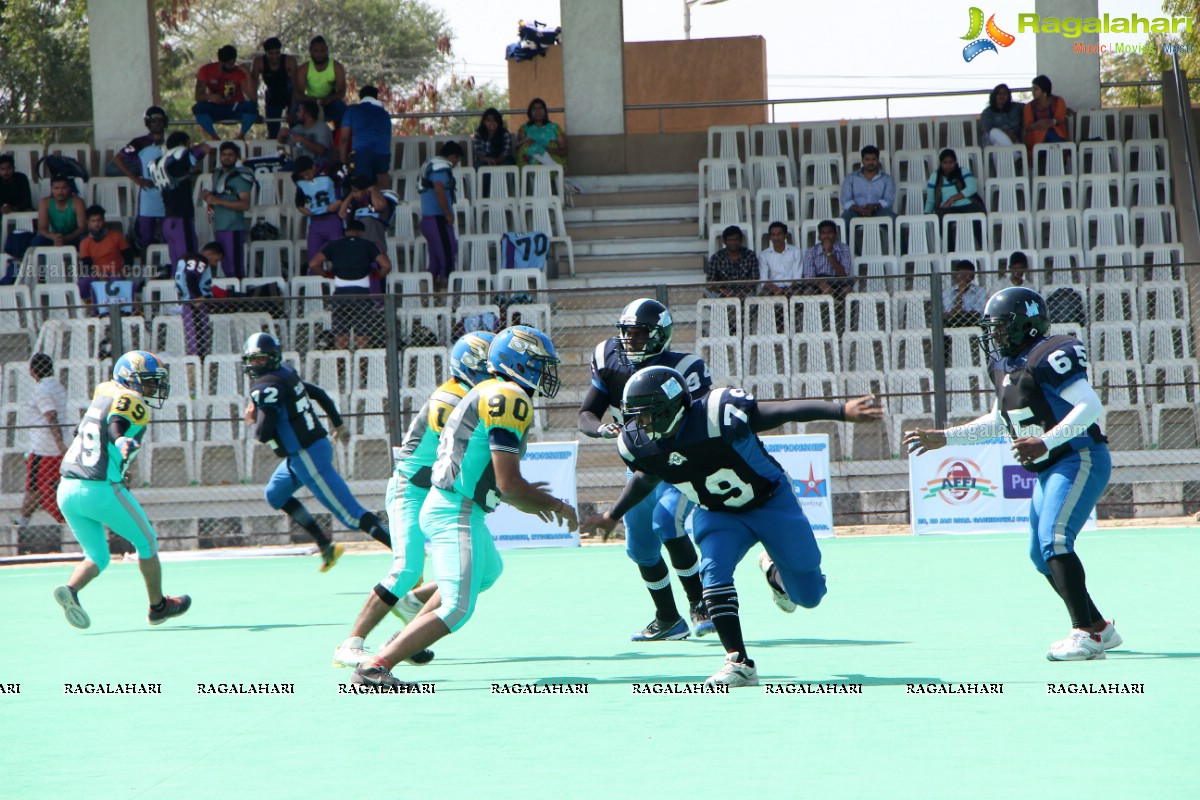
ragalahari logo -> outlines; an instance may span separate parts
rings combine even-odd
[[[941,476],[928,480],[922,499],[927,499],[937,496],[948,504],[953,506],[970,504],[980,497],[996,497],[996,486],[989,480],[983,477],[981,468],[974,462],[967,459],[948,459],[939,466],[935,474]]]
[[[969,10],[969,29],[967,34],[961,38],[971,42],[963,48],[963,57],[965,62],[970,62],[984,52],[998,52],[997,45],[1001,47],[1007,47],[1013,44],[1015,40],[1015,36],[1006,32],[999,28],[995,21],[995,14],[988,17],[985,26],[984,19],[984,12],[979,8],[972,6]],[[987,33],[987,38],[979,38],[982,32]]]
[[[814,468],[810,463],[810,472],[807,479],[795,480],[793,482],[795,492],[800,498],[811,497],[826,497],[828,494],[827,483],[827,479],[816,479]]]

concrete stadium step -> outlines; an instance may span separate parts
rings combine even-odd
[[[656,237],[634,239],[573,242],[576,260],[582,257],[601,256],[675,256],[694,255],[701,258],[708,255],[708,243],[696,237]]]
[[[643,218],[626,222],[606,223],[592,223],[588,222],[574,223],[568,220],[567,231],[576,247],[583,242],[621,239],[636,240],[652,237],[677,237],[682,238],[692,236],[699,240],[698,222],[694,219],[651,219]]]
[[[672,191],[690,189],[699,190],[698,172],[684,172],[682,173],[662,173],[627,175],[623,174],[588,176],[571,175],[569,179],[581,189],[581,193],[575,195],[576,199],[590,195],[632,192]]]
[[[684,188],[664,189],[627,189],[590,193],[575,194],[572,198],[573,208],[568,210],[601,211],[616,211],[621,208],[636,205],[690,204],[695,211],[698,207],[699,189],[696,176],[692,175],[692,186]]]
[[[597,282],[589,285],[604,286],[627,285],[650,285],[680,283],[693,283],[704,280],[704,267],[703,254],[677,255],[652,255],[632,253],[621,255],[592,255],[576,257],[576,278],[590,278]],[[561,282],[554,286],[564,286]]]

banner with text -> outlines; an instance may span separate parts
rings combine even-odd
[[[824,434],[802,434],[798,435],[778,435],[761,437],[768,454],[779,463],[792,479],[794,491],[817,537],[829,537],[834,535],[830,470],[829,437]]]
[[[949,445],[921,456],[909,456],[912,526],[914,534],[1024,532],[1029,531],[1029,509],[1037,476],[1016,462],[1008,439],[998,439],[973,445]],[[1095,529],[1096,521],[1094,508],[1084,529]]]
[[[498,549],[508,549],[550,547],[580,547],[579,532],[569,532],[566,527],[544,522],[534,515],[524,513],[509,505],[501,503],[494,512],[487,516],[487,526]],[[577,506],[577,492],[576,471],[578,452],[578,442],[530,443],[521,461],[521,473],[528,482],[548,481],[547,491],[573,506]]]

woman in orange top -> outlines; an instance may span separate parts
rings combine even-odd
[[[1064,99],[1052,94],[1052,82],[1046,75],[1039,75],[1032,80],[1033,101],[1024,106],[1025,143],[1031,155],[1034,146],[1043,142],[1068,142],[1066,123],[1067,109]]]

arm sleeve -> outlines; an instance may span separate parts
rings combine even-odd
[[[336,403],[322,388],[312,383],[304,382],[305,391],[312,399],[320,405],[334,427],[339,427],[344,423]]]
[[[937,203],[937,198],[935,197],[936,187],[936,174],[927,184],[925,192],[926,196],[924,212],[927,214],[933,213]]]
[[[1081,435],[1093,424],[1098,421],[1104,409],[1100,399],[1086,379],[1074,381],[1061,390],[1060,396],[1073,405],[1072,410],[1053,428],[1040,437],[1050,451],[1051,450]]]
[[[890,208],[893,206],[895,197],[895,182],[891,175],[884,174],[883,178],[884,184],[882,196],[880,202],[881,207],[886,208]]]
[[[615,519],[623,517],[631,509],[652,493],[661,481],[661,479],[636,470],[626,484],[618,498],[609,510],[610,516]]]
[[[854,204],[852,187],[853,173],[843,181],[841,189],[841,208],[848,209]]]
[[[1005,431],[1001,421],[997,404],[994,402],[991,411],[970,422],[943,430],[947,444],[957,445],[962,444],[972,444],[990,440],[1002,436]]]
[[[977,194],[978,186],[977,181],[973,174],[968,171],[964,171],[963,175],[964,187],[962,191],[964,197],[969,198]]]
[[[258,442],[265,443],[275,439],[276,424],[276,420],[278,413],[278,408],[272,404],[270,405],[260,405],[256,406],[257,413],[255,437]]]
[[[578,420],[578,426],[581,433],[592,438],[600,438],[597,432],[600,426],[604,424],[603,417],[609,406],[608,395],[602,394],[594,385],[590,385],[581,405]]]
[[[108,431],[110,441],[115,442],[126,434],[132,424],[128,419],[118,415],[110,415],[108,422]]]
[[[760,401],[747,411],[752,431],[759,433],[776,428],[790,422],[806,422],[820,420],[845,421],[844,404],[810,400],[790,400],[786,401]]]
[[[18,195],[19,195],[18,206],[18,210],[30,210],[35,207],[33,201],[30,181],[27,176],[20,175],[21,180],[17,181]]]

